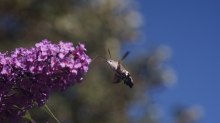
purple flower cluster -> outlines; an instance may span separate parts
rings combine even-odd
[[[17,122],[26,112],[26,110],[30,109],[36,102],[39,107],[44,105],[48,101],[50,92],[57,91],[61,91],[65,90],[69,86],[73,86],[75,82],[81,82],[84,74],[88,71],[88,65],[90,64],[91,60],[85,53],[86,50],[84,44],[80,44],[75,49],[72,43],[65,43],[61,41],[58,45],[52,44],[47,40],[43,40],[42,42],[38,43],[33,47],[29,49],[21,48],[16,48],[9,56],[7,52],[5,53],[0,53],[0,123],[9,122]]]

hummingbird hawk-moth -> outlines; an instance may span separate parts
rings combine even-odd
[[[103,62],[107,62],[112,70],[115,72],[114,76],[113,83],[120,83],[118,82],[124,81],[125,84],[131,88],[133,87],[133,80],[130,74],[121,64],[122,60],[126,58],[129,54],[131,52],[127,51],[119,61],[115,61],[111,59],[111,55],[109,48],[108,50],[110,58],[110,59],[107,59],[101,56],[101,57],[105,59],[106,61]]]

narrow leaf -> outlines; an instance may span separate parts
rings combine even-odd
[[[27,110],[25,115],[21,117],[27,119],[32,122],[36,122],[31,118],[31,116],[28,110]]]
[[[41,107],[43,110],[44,110],[52,117],[59,123],[61,123],[59,121],[54,115],[46,104]]]

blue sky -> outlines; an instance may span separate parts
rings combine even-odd
[[[170,113],[173,105],[180,103],[187,106],[194,105],[200,105],[204,110],[204,116],[199,123],[220,123],[220,98],[218,94],[220,94],[220,19],[220,1],[216,0],[139,0],[140,10],[144,17],[144,25],[142,28],[146,37],[147,44],[163,44],[169,46],[173,52],[172,58],[169,64],[175,71],[178,78],[176,85],[171,88],[166,90],[162,93],[156,95],[156,99],[159,104],[161,104],[165,114]],[[167,115],[163,119],[168,120]]]

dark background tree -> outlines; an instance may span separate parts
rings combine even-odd
[[[76,45],[80,42],[86,44],[87,52],[91,58],[98,54],[108,58],[108,54],[107,49],[110,48],[112,56],[115,60],[120,59],[122,45],[134,42],[142,35],[141,29],[142,17],[138,10],[136,2],[131,0],[93,0],[89,1],[85,0],[67,0],[63,1],[53,0],[30,0],[26,1],[18,0],[11,1],[5,0],[0,1],[0,52],[10,51],[18,47],[30,47],[45,38],[55,43],[59,41],[71,41]],[[132,60],[123,61],[124,66],[131,72],[134,80],[134,87],[130,89],[122,83],[116,85],[112,84],[114,74],[106,64],[102,62],[102,59],[96,59],[90,66],[89,71],[82,83],[76,84],[72,87],[61,93],[53,93],[50,98],[48,105],[57,118],[63,123],[113,123],[123,123],[134,122],[156,123],[161,122],[157,112],[158,108],[151,95],[154,91],[165,87],[171,82],[175,76],[171,69],[166,67],[167,60],[169,59],[169,48],[161,46],[146,50],[138,55],[132,56]],[[38,122],[55,122],[49,115],[35,107],[31,110],[32,118]],[[175,123],[185,123],[194,122],[197,118],[190,118],[185,108],[176,111]],[[140,115],[137,117],[130,116],[137,105],[142,109],[137,109]],[[128,49],[132,51],[137,49]]]

